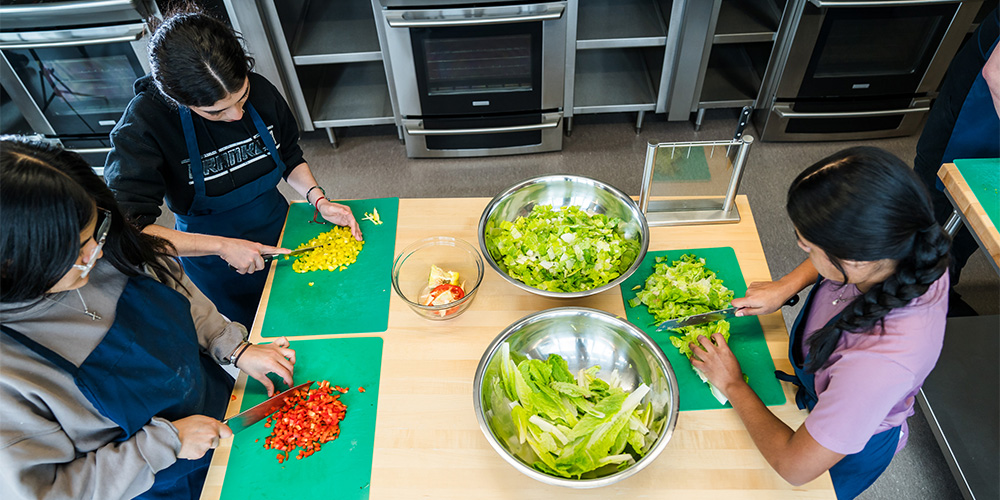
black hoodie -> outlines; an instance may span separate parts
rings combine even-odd
[[[159,92],[148,74],[134,83],[135,95],[110,135],[113,148],[107,158],[104,175],[122,208],[141,228],[153,223],[161,213],[160,206],[164,200],[173,213],[187,214],[194,196],[189,157],[185,143],[178,109]],[[253,181],[274,168],[274,162],[267,152],[248,112],[237,122],[209,121],[191,113],[201,153],[207,196],[220,196]],[[298,144],[299,134],[297,124],[287,104],[275,87],[262,76],[249,73],[249,99],[271,133],[280,155],[286,166],[284,177],[305,160]]]

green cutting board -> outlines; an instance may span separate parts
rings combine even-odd
[[[337,201],[350,207],[361,227],[364,238],[364,245],[355,262],[342,271],[316,271],[297,273],[292,270],[293,257],[288,260],[278,256],[274,261],[276,268],[268,299],[260,336],[267,337],[381,332],[387,331],[391,281],[391,273],[398,216],[398,198]],[[332,230],[333,225],[312,223],[314,208],[306,203],[294,203],[290,206],[281,243],[281,247],[293,249],[322,233]],[[365,213],[372,213],[376,207],[383,224],[377,225],[363,218]]]
[[[339,397],[347,408],[344,420],[340,423],[341,433],[337,439],[322,445],[321,450],[300,460],[294,458],[297,452],[292,452],[284,463],[277,463],[277,451],[262,448],[272,429],[265,427],[263,420],[235,435],[228,461],[220,498],[224,500],[334,498],[341,500],[367,499],[369,495],[383,341],[378,336],[291,341],[291,348],[296,351],[295,382],[328,380],[330,384],[350,389]],[[266,392],[259,382],[249,378],[241,404],[241,412],[266,399]],[[282,382],[275,387],[286,388]],[[366,392],[357,391],[363,386]]]
[[[721,405],[712,394],[707,384],[702,381],[693,370],[689,360],[671,344],[669,332],[656,332],[654,320],[645,305],[641,304],[634,308],[629,306],[629,300],[633,299],[641,288],[632,290],[637,285],[641,287],[652,273],[656,257],[667,257],[670,262],[678,259],[681,255],[690,253],[705,259],[707,268],[715,272],[718,278],[723,280],[724,285],[733,291],[735,297],[744,297],[747,287],[733,248],[726,247],[648,252],[641,264],[633,274],[620,285],[628,320],[653,338],[669,360],[677,378],[679,389],[679,411],[730,408],[729,404]],[[775,367],[766,343],[760,323],[756,317],[730,318],[731,330],[729,345],[739,361],[744,374],[749,377],[749,384],[766,405],[782,405],[785,401],[783,390],[774,375]]]
[[[957,168],[995,227],[1000,228],[1000,190],[1000,159],[959,159],[954,161]]]

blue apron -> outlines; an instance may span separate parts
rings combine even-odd
[[[895,453],[900,436],[901,426],[896,426],[871,437],[862,451],[845,456],[829,470],[838,500],[853,499],[870,486],[887,468]],[[804,370],[806,360],[802,359],[802,344],[805,332],[803,332],[810,309],[812,299],[823,278],[819,278],[809,293],[791,330],[788,356],[795,371],[793,376],[780,371],[774,372],[778,379],[797,384],[796,401],[799,409],[812,410],[818,401],[814,383],[815,374]],[[839,318],[839,314],[831,319],[828,324],[836,322]]]
[[[71,375],[84,396],[101,414],[122,428],[116,441],[127,440],[157,416],[171,421],[197,414],[223,419],[233,385],[233,379],[201,349],[190,311],[190,301],[178,292],[146,276],[137,276],[129,279],[117,304],[114,323],[97,346],[79,367],[28,337],[6,326],[0,325],[4,333]],[[198,460],[179,459],[173,465],[155,474],[154,485],[136,499],[193,499],[200,495],[212,454],[208,453]]]
[[[175,229],[183,232],[207,234],[247,240],[273,246],[277,244],[288,209],[288,203],[277,189],[286,167],[266,126],[249,101],[245,107],[276,166],[272,171],[251,182],[223,195],[210,197],[206,195],[203,164],[189,108],[181,106],[179,110],[194,184],[195,195],[187,214],[175,214]],[[195,284],[216,306],[219,311],[230,319],[251,328],[267,276],[266,270],[243,275],[230,268],[226,261],[217,256],[181,257],[186,273]]]

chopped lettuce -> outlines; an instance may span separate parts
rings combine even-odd
[[[563,358],[555,354],[550,354],[547,360],[525,359],[515,362],[510,353],[509,344],[500,345],[500,369],[497,383],[509,400],[510,414],[517,435],[502,437],[504,441],[527,444],[537,457],[532,467],[547,473],[568,478],[579,478],[584,474],[606,466],[623,468],[633,463],[648,452],[658,435],[649,428],[654,424],[652,403],[640,404],[650,389],[644,383],[630,393],[597,377],[600,367],[594,366],[580,371],[574,375]]]
[[[729,307],[734,295],[733,291],[724,286],[722,280],[717,278],[715,273],[705,267],[705,260],[690,254],[686,254],[668,264],[665,257],[656,257],[653,272],[645,281],[645,285],[629,303],[630,307],[637,307],[640,303],[646,305],[656,324],[669,320],[726,308]],[[721,332],[728,343],[731,326],[728,321],[721,320],[704,324],[678,328],[672,331],[670,340],[673,346],[690,359],[692,354],[689,344],[697,342],[698,337],[703,335],[710,338],[715,332]],[[713,394],[723,405],[727,399],[715,388],[709,384]],[[699,377],[708,384],[707,380],[700,371],[695,369]]]
[[[556,292],[575,292],[598,288],[616,279],[633,264],[640,251],[639,241],[624,238],[626,223],[620,219],[601,214],[590,215],[574,205],[555,209],[548,205],[534,206],[530,213],[513,221],[488,221],[484,233],[487,250],[503,271],[513,278],[535,288]]]

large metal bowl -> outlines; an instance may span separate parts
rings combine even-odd
[[[522,473],[546,484],[575,488],[591,488],[609,485],[633,475],[651,463],[665,448],[675,427],[678,413],[678,397],[677,380],[669,362],[659,348],[647,335],[631,324],[603,311],[578,307],[565,307],[547,310],[530,315],[514,323],[497,336],[482,356],[476,372],[474,384],[474,406],[479,424],[488,441],[501,457]],[[552,352],[563,357],[573,372],[596,365],[601,367],[599,378],[611,380],[615,371],[623,389],[630,391],[644,383],[651,388],[640,404],[651,403],[655,413],[650,429],[658,435],[647,454],[625,469],[599,469],[579,479],[569,479],[544,473],[531,466],[538,459],[531,447],[518,441],[516,428],[510,414],[509,401],[499,381],[500,349],[503,342],[508,342],[512,358],[546,359]]]
[[[525,180],[500,193],[486,207],[479,222],[478,235],[480,247],[488,264],[508,281],[522,289],[543,296],[558,298],[575,298],[593,295],[615,287],[630,276],[641,263],[649,245],[649,227],[642,212],[633,199],[612,186],[586,177],[570,175],[548,175]],[[492,255],[487,244],[485,235],[487,224],[491,222],[510,221],[529,214],[536,205],[550,205],[554,208],[576,206],[591,214],[605,214],[610,217],[616,217],[625,221],[623,235],[626,239],[637,240],[640,245],[640,250],[631,266],[617,278],[598,288],[575,292],[553,292],[532,287],[508,275],[497,261],[497,256]]]

